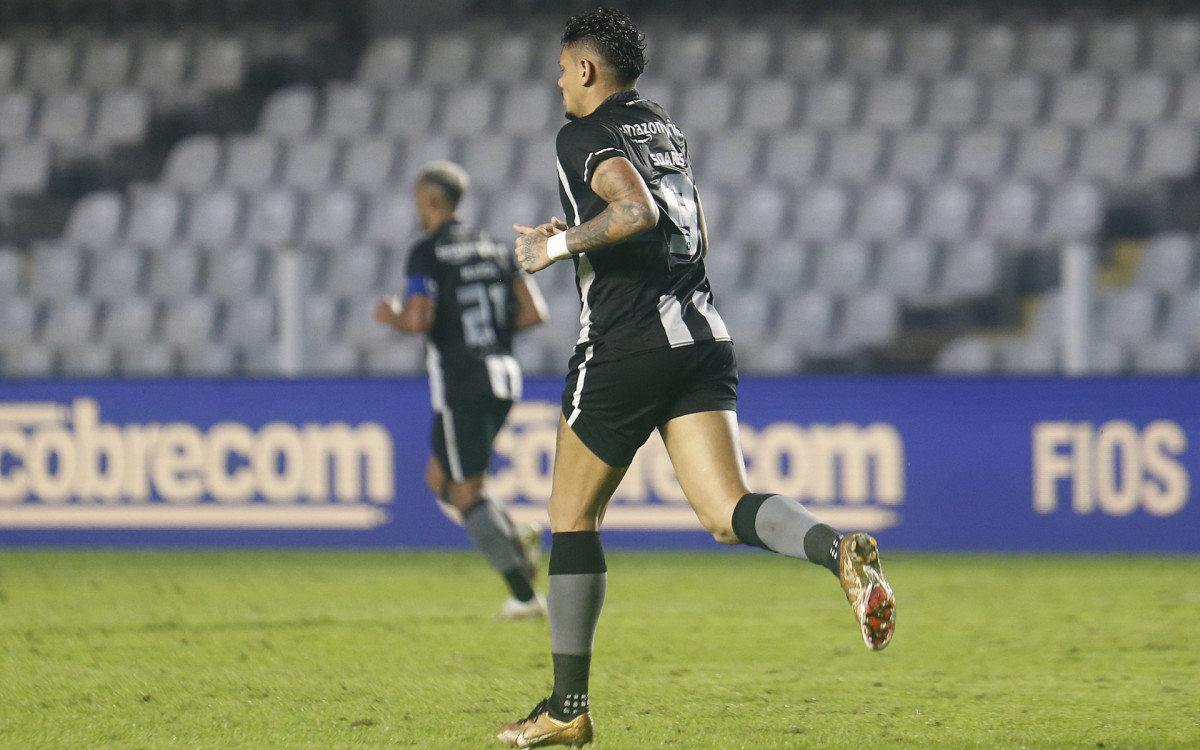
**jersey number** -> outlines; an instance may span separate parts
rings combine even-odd
[[[503,325],[502,317],[507,309],[507,289],[505,284],[497,282],[488,284],[480,282],[458,287],[457,297],[461,312],[464,340],[469,347],[484,347],[497,343],[497,325]]]
[[[689,177],[682,173],[667,173],[660,181],[661,193],[668,217],[680,233],[669,236],[671,255],[692,260],[701,250],[701,237],[698,210],[694,185]]]

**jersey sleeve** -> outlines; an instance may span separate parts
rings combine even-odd
[[[557,157],[568,177],[588,185],[596,169],[603,161],[620,155],[628,158],[624,145],[619,138],[603,125],[594,122],[574,121],[566,124],[559,132],[556,143]]]
[[[405,291],[405,297],[415,294],[421,294],[436,299],[438,284],[438,267],[433,239],[420,242],[414,246],[409,255],[406,266],[407,285]]]

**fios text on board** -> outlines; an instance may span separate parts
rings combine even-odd
[[[37,500],[41,505],[70,503],[128,504],[149,503],[156,498],[166,504],[183,505],[203,502],[230,505],[265,502],[275,504],[393,502],[395,480],[392,438],[383,426],[371,422],[353,426],[343,423],[297,425],[274,421],[256,429],[238,422],[220,422],[204,430],[185,422],[116,425],[101,422],[99,404],[92,398],[78,398],[69,406],[52,403],[17,403],[0,405],[0,506]]]
[[[1128,421],[1112,420],[1099,425],[1089,422],[1048,421],[1036,424],[1033,430],[1033,506],[1038,513],[1050,514],[1060,510],[1060,504],[1081,515],[1097,512],[1111,516],[1125,516],[1139,510],[1154,516],[1172,516],[1183,510],[1187,503],[1190,490],[1190,479],[1187,468],[1179,459],[1187,449],[1187,435],[1178,423],[1167,420],[1153,421],[1141,428]]]

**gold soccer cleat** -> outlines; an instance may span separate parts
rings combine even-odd
[[[881,650],[889,644],[894,632],[896,615],[894,594],[883,574],[879,561],[876,539],[863,532],[854,532],[843,537],[840,543],[840,582],[860,626],[865,644],[872,650]]]
[[[528,748],[554,746],[581,747],[592,742],[593,736],[593,725],[590,712],[584,712],[565,722],[559,721],[549,715],[549,698],[540,702],[526,719],[502,724],[497,733],[497,738],[509,748]]]

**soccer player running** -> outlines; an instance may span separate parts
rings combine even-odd
[[[635,87],[644,67],[644,39],[624,12],[603,8],[568,20],[562,39],[560,86],[568,120],[556,136],[560,195],[570,225],[555,219],[536,227],[517,226],[516,255],[524,269],[535,272],[568,257],[574,262],[582,304],[581,333],[569,365],[558,430],[549,513],[553,539],[549,565],[549,617],[554,678],[553,693],[522,720],[501,725],[497,737],[509,747],[583,746],[594,737],[587,687],[595,631],[605,595],[607,569],[598,531],[607,503],[639,447],[658,429],[685,495],[704,527],[721,543],[753,545],[824,566],[838,576],[868,647],[877,650],[889,644],[895,625],[895,598],[880,568],[875,540],[864,532],[841,535],[791,498],[749,490],[735,417],[738,378],[733,344],[716,308],[703,260],[708,249],[704,215],[693,183],[686,139],[661,106],[640,96]]]
[[[506,620],[543,616],[546,610],[544,599],[531,588],[535,569],[530,529],[516,527],[503,508],[485,495],[484,482],[494,440],[515,400],[521,397],[522,373],[512,353],[513,332],[545,322],[547,308],[535,282],[518,268],[509,249],[459,222],[456,209],[469,184],[468,175],[460,165],[437,160],[424,166],[415,182],[414,195],[420,225],[428,234],[411,249],[407,262],[407,290],[402,302],[398,296],[380,299],[375,308],[375,320],[404,332],[427,335],[427,365],[433,410],[432,451],[424,479],[438,498],[460,511],[467,535],[488,562],[505,580],[511,592],[496,618]]]

